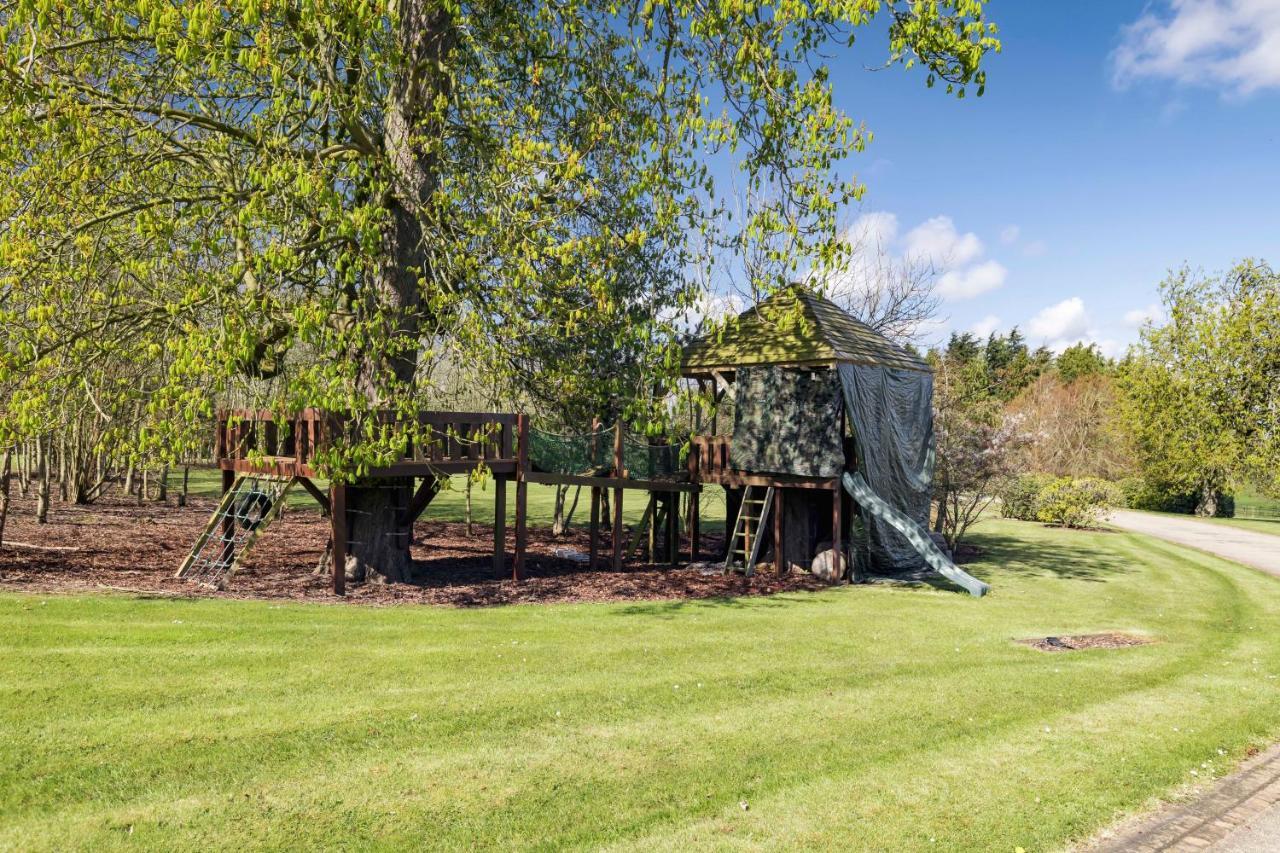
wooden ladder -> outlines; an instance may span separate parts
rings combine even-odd
[[[764,530],[774,505],[775,490],[772,486],[765,488],[763,499],[754,497],[756,487],[746,486],[732,535],[729,540],[724,566],[724,574],[741,569],[747,577],[753,575],[758,558]],[[745,561],[741,566],[734,559],[741,554]],[[752,512],[755,507],[759,508],[758,514]]]

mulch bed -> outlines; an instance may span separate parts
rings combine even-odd
[[[207,589],[172,577],[216,506],[212,501],[193,498],[185,508],[106,497],[90,507],[54,503],[47,525],[35,524],[33,500],[15,495],[0,550],[0,590],[43,592],[125,591],[134,593],[202,597],[336,602],[329,577],[314,574],[328,537],[328,522],[312,509],[292,509],[272,524],[223,592]],[[590,572],[581,564],[555,555],[556,549],[588,550],[587,531],[575,529],[556,539],[545,528],[530,528],[524,581],[516,582],[492,569],[492,529],[476,524],[469,538],[462,523],[418,522],[412,553],[423,581],[414,584],[348,583],[346,601],[374,605],[417,603],[464,607],[522,603],[688,599],[768,594],[821,588],[826,585],[804,572],[779,576],[761,571],[750,577],[705,573],[696,567],[667,568],[628,563],[619,572],[598,568]],[[719,545],[715,537],[704,537],[703,550],[712,551]],[[514,551],[514,528],[508,529],[508,564]],[[602,536],[602,555],[608,555],[608,535]],[[11,541],[40,547],[10,546]]]
[[[1088,649],[1114,649],[1150,644],[1152,639],[1121,633],[1097,633],[1093,634],[1066,636],[1054,636],[1019,640],[1020,643],[1044,652],[1058,652]]]

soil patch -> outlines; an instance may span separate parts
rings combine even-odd
[[[336,602],[329,576],[314,574],[328,537],[328,522],[314,509],[292,509],[274,522],[224,591],[210,590],[172,577],[216,507],[213,501],[193,498],[186,508],[108,497],[85,508],[55,502],[46,525],[35,524],[33,499],[15,497],[4,535],[29,547],[0,547],[0,591],[130,592],[134,594]],[[825,588],[825,584],[804,572],[778,576],[768,572],[747,577],[700,572],[697,567],[666,568],[630,561],[617,572],[610,567],[588,571],[575,553],[589,548],[587,531],[576,529],[554,538],[548,528],[530,528],[524,581],[516,582],[492,567],[492,530],[477,524],[469,537],[463,524],[425,520],[416,524],[412,551],[420,581],[412,585],[348,584],[346,601],[374,605],[417,603],[464,607],[522,603],[688,599],[756,595]],[[720,546],[718,537],[706,536],[702,548],[711,554]],[[508,565],[514,552],[514,528],[510,528],[507,543]],[[609,554],[609,536],[603,535],[600,554]]]
[[[1123,633],[1098,633],[1094,634],[1063,636],[1052,636],[1019,640],[1019,643],[1046,652],[1058,652],[1088,649],[1111,649],[1145,645],[1151,643],[1151,639]]]

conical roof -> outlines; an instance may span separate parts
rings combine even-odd
[[[763,365],[817,366],[848,363],[927,371],[932,369],[922,359],[883,336],[824,298],[797,288],[789,288],[742,313],[719,333],[698,338],[685,347],[682,372],[687,376],[709,375],[713,371],[731,371],[738,367]]]

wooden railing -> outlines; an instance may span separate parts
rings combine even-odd
[[[720,482],[733,474],[729,461],[730,457],[731,437],[724,435],[696,435],[692,437],[688,463],[689,475],[692,482]]]
[[[301,475],[310,472],[318,453],[347,428],[342,419],[312,408],[282,419],[267,410],[231,410],[220,413],[217,426],[216,445],[218,458],[224,468],[269,468],[276,471],[293,470]],[[514,469],[517,457],[517,415],[505,413],[446,412],[429,411],[419,414],[419,439],[407,444],[401,458],[386,469],[387,473],[457,472],[474,467],[481,462],[491,466]]]

